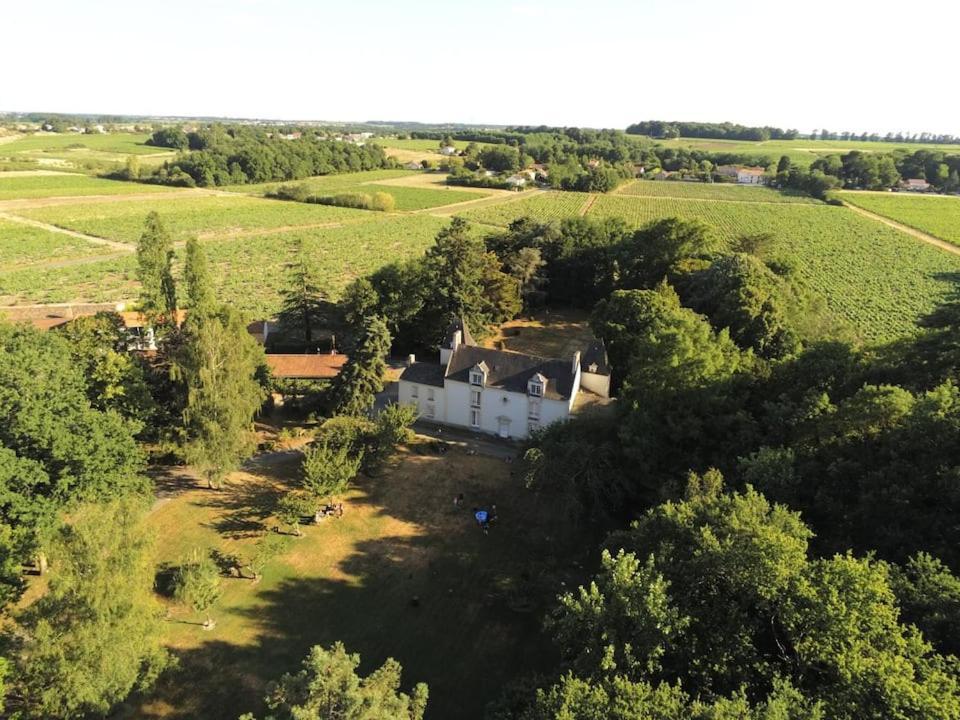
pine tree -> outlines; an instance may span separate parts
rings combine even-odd
[[[158,213],[154,211],[147,215],[144,230],[137,245],[137,254],[138,266],[137,277],[141,284],[140,303],[142,311],[146,317],[150,326],[155,326],[162,319],[168,323],[175,322],[176,314],[176,290],[171,268],[174,255],[172,240]]]
[[[305,250],[302,240],[297,240],[296,257],[290,268],[289,286],[282,294],[283,303],[278,317],[281,326],[285,332],[294,334],[308,346],[313,343],[315,331],[326,320],[326,309],[327,297],[316,276],[316,269]]]
[[[335,381],[332,389],[335,407],[339,414],[359,416],[368,413],[375,400],[375,395],[383,389],[383,377],[385,369],[385,357],[389,351],[391,340],[385,319],[380,316],[372,316],[364,323],[357,336],[351,339],[351,348],[348,359]]]

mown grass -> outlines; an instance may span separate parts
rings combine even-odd
[[[801,203],[818,203],[818,201],[805,194],[786,192],[760,186],[746,186],[733,184],[668,181],[656,181],[636,180],[620,187],[612,194],[647,197],[668,197],[684,199],[697,199],[742,202]]]
[[[34,175],[8,175],[0,174],[0,200],[68,196],[104,195],[163,192],[173,190],[165,186],[118,181],[72,173],[68,174]]]
[[[203,241],[211,266],[213,280],[219,298],[252,317],[271,316],[281,304],[281,292],[288,284],[287,265],[293,258],[297,240],[301,240],[315,263],[320,281],[334,301],[353,277],[367,274],[390,262],[422,254],[445,224],[445,220],[426,215],[397,216],[363,212],[365,221],[332,228],[293,229],[285,232],[257,234]],[[18,304],[48,302],[104,302],[134,299],[138,292],[135,258],[131,255],[88,264],[64,267],[34,267],[0,273],[0,304]],[[175,275],[180,273],[181,247],[175,265]]]
[[[180,668],[146,698],[130,705],[128,714],[135,717],[233,719],[246,710],[262,711],[261,698],[266,681],[296,668],[311,645],[341,641],[363,658],[361,672],[368,672],[392,656],[403,665],[405,688],[420,680],[430,685],[429,719],[478,719],[506,680],[542,668],[552,659],[551,647],[540,631],[540,616],[562,580],[576,581],[571,560],[559,561],[561,527],[509,473],[510,466],[499,460],[453,451],[438,457],[421,444],[404,450],[378,478],[361,477],[345,500],[344,518],[303,528],[303,538],[289,540],[287,550],[268,565],[260,582],[225,577],[223,595],[211,612],[217,624],[213,630],[203,631],[199,616],[167,599],[166,642],[180,658]],[[278,494],[297,481],[297,457],[253,464],[249,472],[235,474],[225,492],[208,491],[179,480],[183,492],[157,507],[148,519],[158,538],[157,567],[174,565],[196,550],[243,554],[277,523],[270,513]],[[469,507],[492,503],[497,505],[501,521],[484,536],[475,525]],[[455,509],[450,498],[463,491],[467,508]]]
[[[706,222],[726,239],[760,233],[771,233],[774,238],[772,255],[793,265],[799,283],[824,297],[830,309],[847,321],[868,341],[888,341],[916,331],[916,321],[943,301],[953,290],[960,267],[960,259],[894,229],[856,214],[847,208],[799,203],[741,203],[599,194],[588,212],[589,218],[617,217],[636,227],[667,216]],[[480,208],[461,213],[470,220],[504,226],[517,217],[529,215],[544,221],[577,216],[582,197],[569,197],[572,193],[550,193],[503,205]]]
[[[845,191],[838,194],[841,199],[864,209],[886,217],[956,245],[960,245],[960,198],[952,197],[883,193]]]
[[[117,202],[93,202],[74,205],[53,206],[21,211],[21,215],[48,223],[99,237],[132,243],[137,241],[142,232],[145,218],[149,212],[157,210],[175,241],[182,241],[194,234],[203,238],[251,230],[369,220],[372,212],[344,208],[271,200],[252,197],[199,195],[195,197],[185,197]]]
[[[0,219],[0,288],[3,284],[2,274],[32,266],[41,263],[56,263],[78,258],[110,254],[110,249],[68,235]]]
[[[444,187],[435,188],[379,184],[377,181],[389,180],[416,175],[416,171],[389,169],[323,176],[285,182],[230,186],[223,188],[228,191],[245,193],[261,196],[283,185],[306,185],[314,195],[331,195],[356,192],[371,194],[379,192],[387,193],[396,199],[396,211],[413,211],[437,207],[477,198],[477,193],[464,192]]]

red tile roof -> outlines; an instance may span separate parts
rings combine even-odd
[[[337,376],[347,359],[346,355],[342,354],[266,354],[267,363],[274,377],[290,379],[329,379]]]

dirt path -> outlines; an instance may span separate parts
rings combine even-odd
[[[960,247],[947,242],[927,233],[921,231],[888,218],[844,201],[844,206],[863,216],[882,223],[888,226],[901,231],[929,244],[937,247],[949,253],[960,256]]]
[[[213,196],[221,194],[216,191],[201,189],[184,189],[167,192],[137,193],[106,195],[95,195],[61,196],[38,198],[25,198],[0,201],[0,212],[34,209],[53,206],[70,205],[89,203],[124,202],[128,201],[147,200],[174,199],[182,197],[194,197]]]
[[[547,191],[537,189],[537,190],[519,192],[511,191],[501,191],[501,194],[455,203],[449,205],[415,211],[415,214],[427,214],[439,217],[449,217],[462,210],[509,203],[541,194]]]
[[[134,252],[135,248],[133,245],[106,239],[70,230],[46,223],[3,212],[3,208],[0,206],[0,219],[6,220],[12,222],[30,226],[66,235],[87,241],[91,243],[101,245],[125,252]]]
[[[592,207],[595,203],[598,197],[599,196],[595,194],[591,194],[587,199],[584,204],[579,210],[578,213],[581,217],[586,216]]]

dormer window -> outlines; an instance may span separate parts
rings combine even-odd
[[[470,370],[469,377],[469,381],[471,385],[480,386],[484,386],[485,382],[486,369],[485,364],[481,363],[476,365]]]
[[[542,397],[543,393],[543,385],[542,381],[538,378],[532,378],[528,383],[528,392],[530,396],[537,397]]]

